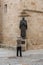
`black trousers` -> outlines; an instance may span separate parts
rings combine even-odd
[[[22,51],[21,47],[17,47],[17,56],[21,55],[19,56],[22,57]]]

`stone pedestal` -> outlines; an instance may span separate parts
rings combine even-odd
[[[22,50],[25,51],[27,50],[27,39],[24,40],[25,42],[26,43],[22,44]]]

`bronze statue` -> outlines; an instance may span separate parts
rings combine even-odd
[[[21,36],[24,40],[26,38],[26,34],[27,26],[27,22],[23,16],[22,20],[20,20],[20,24],[19,28],[21,29]]]

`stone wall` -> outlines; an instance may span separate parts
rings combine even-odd
[[[2,10],[1,5],[1,0],[0,1],[0,44],[2,41],[2,11],[1,8]]]
[[[3,0],[2,2],[3,16],[3,43],[10,45],[16,45],[16,40],[19,35],[20,37],[20,33],[19,24],[21,18],[19,17],[20,13],[24,8],[25,6],[25,9],[34,10],[43,11],[43,0],[26,0],[28,1],[24,0],[9,0],[11,1],[7,0]],[[41,47],[39,46],[40,44],[43,45],[43,13],[38,13],[34,12],[26,11],[30,16],[31,17],[26,17],[28,25],[27,34],[27,41],[30,46],[28,47],[33,48],[33,46],[34,44],[35,47],[34,48],[37,48],[35,45],[37,44],[39,49]],[[6,9],[5,4],[7,4],[7,8]],[[24,6],[24,4],[25,4],[25,5]]]

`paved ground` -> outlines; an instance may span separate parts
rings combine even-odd
[[[8,49],[7,50],[6,49],[0,49],[0,65],[43,65],[43,50],[41,49],[41,50],[29,50],[29,51],[23,52],[23,57],[18,57],[16,56],[16,51],[15,50],[11,50],[11,49],[8,51]],[[9,51],[11,52],[9,53]],[[4,51],[4,54],[3,54]],[[12,54],[10,55],[10,54]],[[3,50],[3,51],[2,51]],[[11,55],[12,55],[12,56]]]

